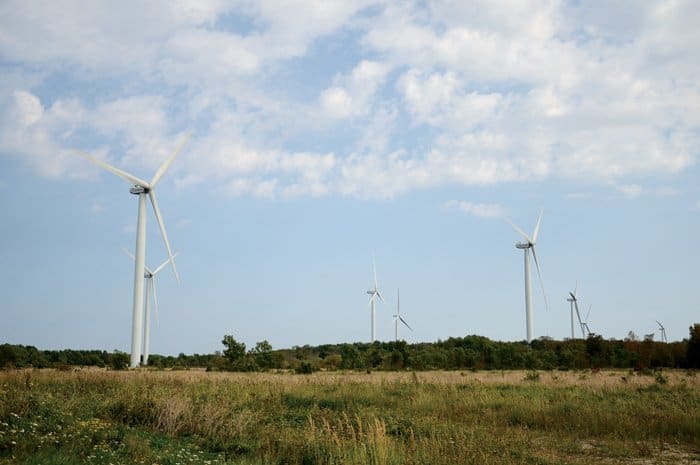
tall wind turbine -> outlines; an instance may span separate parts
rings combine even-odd
[[[569,297],[567,299],[568,302],[570,302],[571,312],[571,339],[575,339],[574,328],[574,310],[575,310],[578,322],[582,332],[583,333],[583,328],[579,310],[578,305],[578,299],[576,295],[577,291],[577,283],[574,292],[569,292]],[[585,334],[582,335],[585,339]]]
[[[179,278],[155,193],[155,187],[182,149],[189,138],[189,134],[180,144],[176,150],[159,168],[150,182],[145,181],[133,175],[112,166],[83,152],[76,151],[77,154],[132,184],[128,192],[139,197],[138,206],[136,240],[132,325],[132,333],[130,367],[134,368],[138,366],[141,352],[141,343],[144,297],[144,282],[146,235],[146,195],[150,199],[173,269],[176,278],[179,283]]]
[[[374,287],[368,290],[367,294],[371,295],[370,299],[369,304],[371,308],[371,342],[374,342],[376,339],[375,324],[375,310],[376,298],[379,297],[383,303],[385,301],[378,287],[376,268],[376,265],[373,259],[373,265]]]
[[[509,220],[507,220],[511,225],[527,242],[517,242],[515,247],[523,250],[524,254],[525,295],[526,307],[526,324],[527,342],[530,343],[533,338],[532,298],[531,297],[531,280],[529,250],[532,249],[532,254],[534,259],[546,307],[548,307],[547,301],[536,253],[536,243],[543,211],[541,209],[533,234],[531,238]]]
[[[167,259],[153,271],[144,264],[145,274],[144,272],[145,286],[145,310],[143,334],[143,344],[142,361],[143,365],[148,365],[148,360],[150,352],[150,303],[152,298],[155,310],[156,316],[158,315],[158,304],[155,280],[155,276],[169,263],[171,262],[171,259]],[[123,249],[125,253],[131,257],[135,261],[134,255],[126,249]],[[179,253],[175,253],[172,258],[176,257]]]
[[[405,325],[408,329],[412,331],[412,329],[408,324],[400,315],[400,296],[398,288],[397,290],[397,312],[394,316],[393,314],[395,326],[395,341],[399,342],[398,341],[398,331],[399,321]]]
[[[666,331],[663,325],[657,320],[656,321],[659,327],[661,334],[661,336],[662,342],[668,343],[667,338]]]

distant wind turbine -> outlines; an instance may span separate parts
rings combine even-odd
[[[376,339],[375,322],[375,310],[376,298],[379,297],[383,303],[385,301],[378,287],[376,268],[375,262],[373,259],[373,265],[374,287],[368,290],[367,294],[371,295],[370,299],[369,304],[371,308],[371,342],[374,342]]]
[[[666,343],[668,342],[667,339],[666,331],[663,325],[657,320],[656,321],[659,327],[661,334],[662,342]]]
[[[179,278],[155,193],[155,187],[182,149],[189,138],[189,134],[180,144],[176,150],[159,168],[150,182],[145,181],[124,171],[114,167],[81,151],[74,151],[80,156],[129,182],[133,185],[129,190],[130,194],[138,195],[139,200],[138,205],[135,257],[134,286],[133,298],[132,333],[130,367],[134,368],[138,366],[141,352],[141,343],[144,297],[144,282],[146,235],[146,196],[148,195],[165,244],[172,267],[176,278],[179,283]]]
[[[541,209],[533,234],[531,238],[513,223],[509,220],[505,220],[527,241],[516,243],[516,248],[523,250],[524,254],[525,295],[526,305],[526,328],[527,342],[530,343],[533,338],[533,319],[532,314],[531,281],[529,251],[532,250],[532,254],[534,259],[546,307],[548,308],[548,305],[536,253],[536,243],[543,211]]]
[[[169,263],[171,262],[171,259],[167,259],[153,271],[144,265],[145,272],[144,274],[144,278],[146,282],[145,287],[145,310],[143,334],[143,341],[142,364],[147,366],[150,353],[150,306],[151,296],[152,296],[156,317],[158,317],[158,304],[155,280],[155,276]],[[135,261],[134,255],[126,249],[122,250]],[[172,258],[176,257],[179,253],[175,253]]]
[[[395,341],[399,342],[398,341],[398,331],[399,321],[405,325],[409,330],[413,331],[411,327],[408,324],[400,315],[400,296],[398,288],[397,291],[397,311],[395,315],[393,315],[394,317],[395,329]]]
[[[584,331],[582,323],[578,306],[578,299],[576,295],[577,291],[577,283],[574,292],[569,292],[569,298],[567,298],[567,301],[570,302],[571,312],[571,338],[573,339],[575,338],[574,329],[574,310],[575,310],[579,326],[580,326],[584,338],[586,337]]]

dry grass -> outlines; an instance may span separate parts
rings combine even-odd
[[[373,385],[391,383],[424,383],[440,385],[470,384],[497,385],[501,384],[514,385],[528,384],[528,371],[518,370],[466,371],[426,371],[416,372],[378,371],[369,373],[357,371],[329,371],[297,376],[285,371],[262,373],[220,372],[209,373],[201,369],[169,371],[137,370],[113,372],[98,368],[81,369],[80,374],[98,373],[121,380],[148,379],[151,375],[164,379],[186,382],[197,382],[204,379],[213,382],[231,382],[242,386],[263,384],[268,385],[331,385],[340,383],[369,384]],[[692,389],[700,389],[700,375],[684,370],[665,370],[657,372],[638,373],[630,370],[573,370],[569,371],[538,371],[538,382],[542,385],[552,387],[576,386],[590,388],[609,388],[626,387],[635,389],[655,385],[657,373],[667,379],[668,386],[677,386],[682,385]]]
[[[89,369],[71,372],[33,370],[0,372],[0,463],[41,463],[49,440],[52,457],[67,457],[50,463],[73,463],[93,456],[92,463],[131,463],[136,459],[151,463],[255,463],[324,464],[485,463],[700,463],[700,377],[691,372],[665,371],[661,374],[638,375],[623,371],[548,372],[500,371],[464,372],[323,372],[310,375],[283,373],[208,373],[201,371],[141,371],[115,372]]]

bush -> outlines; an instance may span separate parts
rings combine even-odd
[[[312,364],[308,362],[302,362],[299,367],[296,368],[295,371],[298,374],[311,374],[316,370]]]

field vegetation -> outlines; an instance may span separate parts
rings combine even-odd
[[[149,370],[115,371],[92,368],[79,370],[29,369],[0,371],[0,463],[39,464],[97,463],[102,464],[466,464],[700,463],[700,376],[689,369],[640,372],[595,370],[402,372],[328,371],[306,375],[289,372],[248,373],[208,372],[203,370],[157,371]]]
[[[225,335],[222,340],[223,350],[216,353],[171,356],[151,355],[149,365],[159,368],[185,368],[204,367],[214,371],[264,371],[272,369],[292,369],[306,373],[321,370],[469,370],[505,370],[524,369],[533,370],[607,368],[629,368],[640,370],[659,368],[700,368],[700,323],[690,326],[690,338],[670,343],[655,341],[653,333],[638,338],[632,331],[624,340],[606,339],[594,334],[585,339],[554,340],[544,337],[530,342],[508,342],[494,341],[482,336],[451,337],[443,341],[409,344],[404,341],[308,345],[276,350],[265,340],[258,342],[250,349],[230,335]],[[0,367],[44,367],[96,366],[116,369],[125,368],[129,360],[125,353],[93,350],[40,350],[32,346],[0,344]]]

